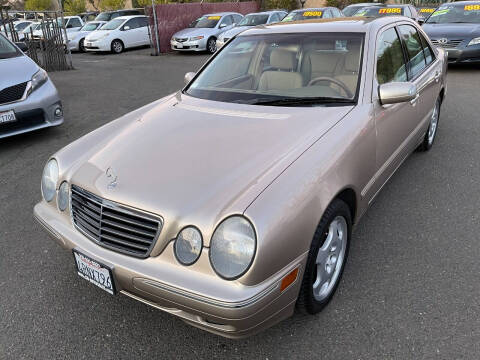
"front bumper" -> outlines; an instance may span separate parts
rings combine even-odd
[[[454,48],[443,48],[448,54],[448,63],[471,63],[480,62],[480,45],[474,45],[472,46],[465,46]]]
[[[10,123],[0,124],[0,138],[4,138],[48,127],[57,126],[62,124],[64,120],[63,115],[58,117],[54,115],[55,110],[63,107],[57,91],[50,79],[39,88],[31,93],[25,100],[6,104],[0,105],[0,112],[14,110],[17,121]]]
[[[75,39],[76,40],[68,40],[68,46],[70,51],[79,51],[79,41]]]
[[[202,40],[198,40],[192,41],[189,40],[184,42],[180,42],[173,40],[170,41],[171,49],[177,51],[206,51],[206,41],[207,40],[203,39]]]
[[[251,335],[269,327],[293,314],[306,258],[306,253],[273,276],[260,284],[253,286],[245,286],[237,281],[232,282],[223,280],[216,276],[205,276],[177,263],[173,253],[173,243],[169,244],[159,256],[145,259],[134,258],[103,248],[87,238],[74,228],[68,215],[59,213],[53,206],[43,201],[34,207],[34,216],[60,245],[66,249],[75,249],[112,268],[116,289],[123,294],[179,317],[187,323],[219,335],[232,338],[239,338]],[[299,270],[297,280],[281,293],[280,284],[283,277],[298,266]]]
[[[93,41],[85,39],[84,42],[84,47],[86,51],[94,52],[103,51],[111,51],[111,43],[110,39],[103,39],[95,41]]]

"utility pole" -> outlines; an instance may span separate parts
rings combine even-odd
[[[159,37],[158,27],[156,11],[155,6],[155,0],[152,0],[152,8],[154,21],[155,37],[156,44],[155,56],[158,56],[160,52],[160,45],[158,37]]]
[[[66,24],[65,24],[63,8],[61,0],[58,0],[58,4],[59,4],[61,19],[62,23],[63,34],[65,41],[67,52],[68,61],[70,69],[73,69],[72,55],[71,54],[70,48],[68,44],[68,38],[66,28]]]

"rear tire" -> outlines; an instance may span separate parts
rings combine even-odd
[[[419,145],[418,150],[421,151],[426,151],[430,150],[433,145],[437,133],[441,107],[442,102],[440,97],[438,97],[431,117],[429,126],[426,133],[422,143]]]
[[[351,234],[352,223],[350,210],[347,204],[343,201],[339,199],[335,199],[327,208],[316,230],[312,241],[302,282],[301,288],[296,305],[297,309],[304,313],[315,314],[321,311],[329,302],[332,298],[338,286],[347,260]]]
[[[113,40],[111,44],[111,49],[112,53],[117,54],[119,54],[123,52],[124,50],[124,45],[121,40],[115,39],[117,40]]]

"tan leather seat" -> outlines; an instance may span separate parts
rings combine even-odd
[[[322,50],[316,49],[314,50],[310,50],[306,55],[302,71],[304,73],[305,79],[307,84],[312,80],[319,77],[334,77],[338,70],[342,67],[343,63],[343,57],[344,57],[342,53],[335,52],[332,50]]]
[[[273,49],[270,55],[270,66],[278,70],[269,70],[262,73],[259,82],[258,89],[266,91],[271,90],[287,90],[302,87],[302,76],[297,72],[293,72],[296,62],[295,53],[284,49]]]
[[[361,42],[351,42],[348,48],[348,52],[345,57],[344,67],[342,73],[336,76],[337,79],[341,81],[346,85],[347,85],[351,92],[354,93],[356,92],[358,77],[359,64],[360,58],[360,50]]]

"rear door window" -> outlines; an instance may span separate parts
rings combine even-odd
[[[401,25],[399,27],[400,33],[408,55],[408,60],[407,67],[409,75],[409,78],[414,78],[418,76],[423,70],[426,66],[426,63],[422,45],[419,35],[417,31],[413,26],[409,25]]]

